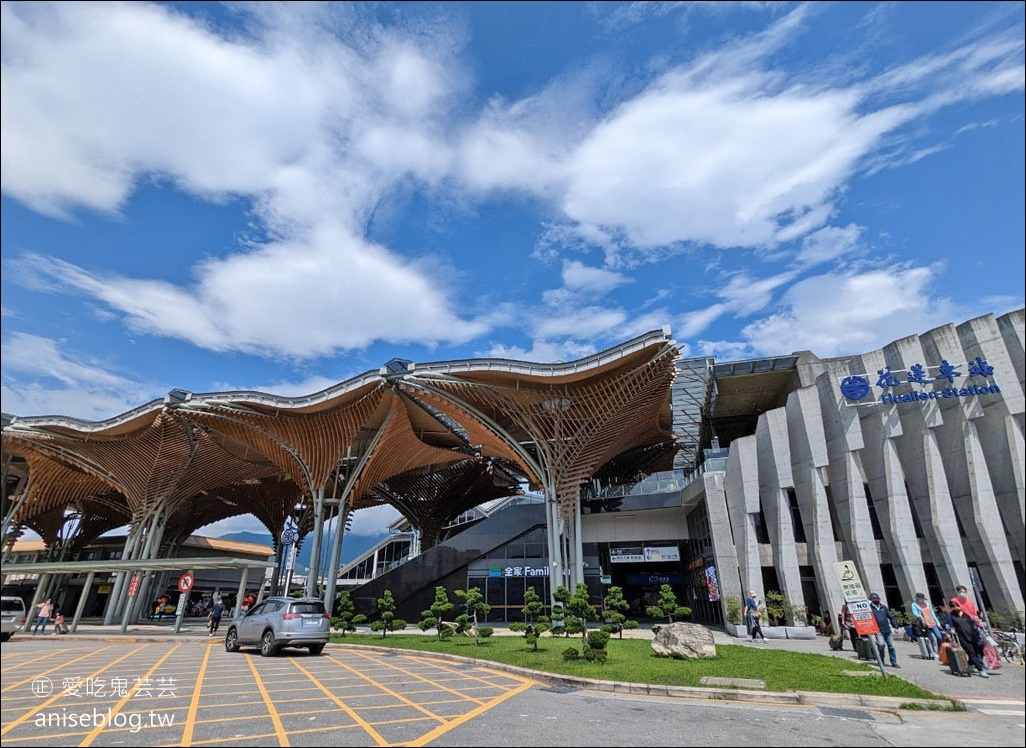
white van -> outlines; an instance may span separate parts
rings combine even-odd
[[[26,610],[24,602],[21,598],[12,596],[2,596],[0,600],[0,641],[7,642],[11,637],[13,633],[23,628],[26,621]]]

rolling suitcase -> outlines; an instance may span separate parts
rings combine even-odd
[[[875,661],[876,657],[873,651],[874,644],[871,639],[864,637],[860,637],[856,639],[856,645],[855,649],[859,660]]]
[[[928,635],[918,637],[917,641],[920,653],[921,659],[926,660],[930,660],[934,659],[934,655],[932,643],[932,639]]]
[[[968,659],[965,650],[960,646],[952,645],[948,652],[948,664],[953,675],[967,677],[971,676]]]
[[[943,641],[939,649],[938,656],[940,664],[944,665],[948,664],[949,653],[952,645],[949,641]]]

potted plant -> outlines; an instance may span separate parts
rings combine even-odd
[[[748,635],[748,629],[743,617],[743,604],[739,597],[735,596],[726,596],[725,599],[726,614],[727,622],[724,627],[729,634],[738,637],[744,637]]]

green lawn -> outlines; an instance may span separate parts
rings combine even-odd
[[[381,646],[450,654],[513,665],[550,673],[615,681],[676,686],[700,686],[702,676],[761,679],[769,691],[800,690],[932,699],[942,698],[898,677],[865,676],[861,677],[843,675],[841,671],[862,670],[879,673],[878,668],[829,656],[736,646],[718,646],[716,659],[687,661],[656,657],[649,641],[637,639],[611,640],[608,646],[608,660],[603,664],[563,661],[562,652],[571,645],[580,648],[580,639],[541,637],[537,652],[530,649],[521,637],[505,636],[483,639],[478,647],[470,637],[453,637],[442,642],[431,636],[402,634],[376,635],[351,635],[343,637],[334,634],[332,641],[338,643]]]

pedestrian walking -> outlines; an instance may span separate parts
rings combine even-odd
[[[209,615],[209,625],[210,631],[209,636],[212,637],[216,634],[226,607],[220,597],[214,602]]]
[[[870,607],[879,628],[879,633],[874,635],[875,641],[881,660],[883,659],[885,645],[890,659],[891,668],[901,668],[897,661],[897,655],[894,643],[894,629],[897,628],[897,624],[889,608],[881,603],[880,595],[874,592],[870,594]]]
[[[752,642],[761,641],[765,642],[766,640],[761,628],[761,623],[762,611],[755,591],[750,591],[745,603],[746,619],[752,638]]]

